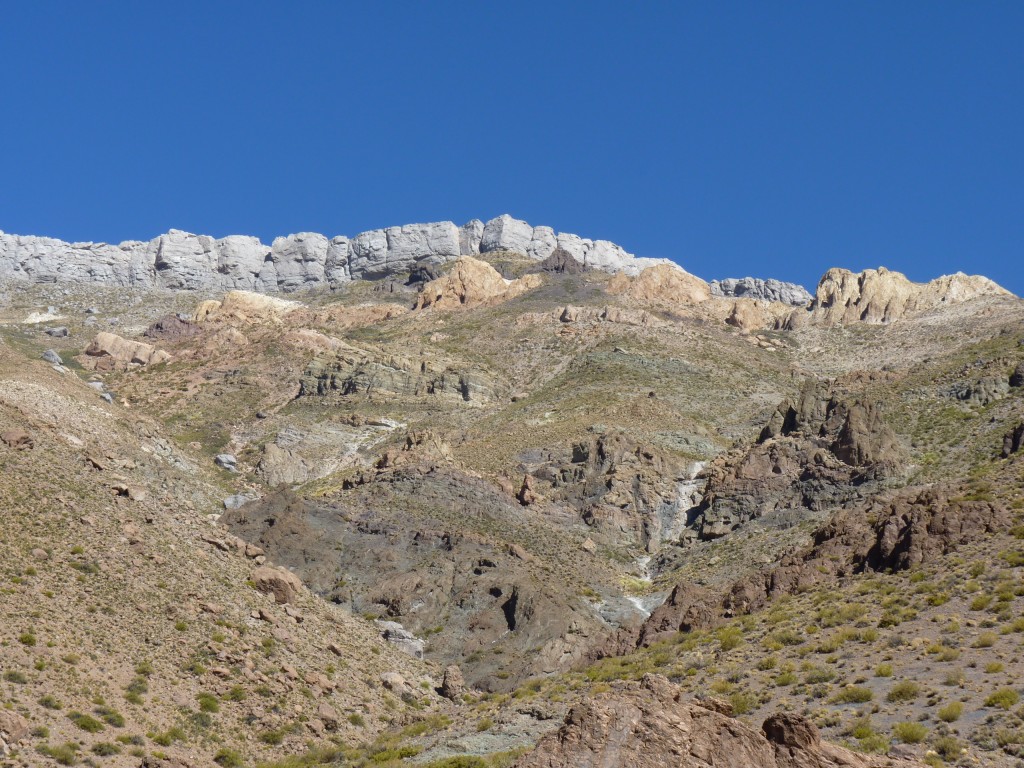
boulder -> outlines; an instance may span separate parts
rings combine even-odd
[[[459,702],[465,692],[465,682],[460,668],[456,665],[450,665],[445,670],[439,692],[442,696],[452,701]]]
[[[170,354],[149,344],[132,341],[108,332],[99,332],[85,350],[84,354],[80,359],[85,367],[99,371],[123,370],[130,367],[152,365],[171,361]]]
[[[302,583],[298,577],[286,570],[269,566],[260,566],[253,572],[252,579],[257,589],[266,594],[272,594],[279,605],[294,601],[302,589]]]
[[[31,450],[34,446],[34,441],[30,434],[24,430],[20,429],[14,429],[0,433],[0,440],[9,447],[16,450]]]
[[[1009,382],[1010,387],[1015,388],[1024,387],[1024,360],[1023,362],[1018,363],[1014,370],[1010,375]]]
[[[214,457],[214,463],[221,468],[233,472],[237,471],[237,458],[231,454],[223,453],[225,454],[219,454]]]
[[[1024,421],[1009,431],[1004,435],[1001,457],[1007,458],[1021,450],[1024,445]]]
[[[63,365],[63,361],[59,354],[54,349],[48,349],[43,352],[41,358],[45,361],[57,366]]]
[[[192,323],[201,323],[213,321],[234,321],[246,324],[269,323],[280,322],[284,316],[302,307],[301,303],[273,297],[250,291],[235,290],[226,293],[221,301],[210,300],[201,302],[197,307],[191,319]]]
[[[425,645],[424,641],[405,629],[401,624],[391,621],[383,621],[377,620],[377,624],[384,639],[393,644],[401,651],[418,659],[422,659],[424,655]]]
[[[331,705],[326,702],[322,702],[318,705],[317,712],[317,717],[321,720],[328,731],[336,731],[340,723],[340,719],[335,709]]]

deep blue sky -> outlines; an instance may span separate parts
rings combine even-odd
[[[587,237],[612,239],[638,255],[670,257],[701,277],[772,276],[813,285],[828,266],[889,266],[919,280],[959,270],[986,274],[1024,295],[1024,2],[751,2],[747,3],[353,2],[9,2],[0,5],[0,230],[78,240],[148,239],[173,227],[212,235],[255,234],[264,239],[303,230],[349,235],[375,227],[420,221],[486,219],[503,212]]]

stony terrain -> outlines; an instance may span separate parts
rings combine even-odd
[[[709,284],[669,264],[649,264],[612,248],[501,217],[483,225],[417,225],[341,239],[302,234],[263,245],[172,234],[151,243],[98,247],[1,237],[10,280],[0,288],[0,444],[4,626],[0,630],[0,764],[191,765],[574,765],[783,765],[1014,764],[1024,752],[1023,663],[1019,654],[1024,485],[1024,303],[983,278],[954,275],[920,286],[893,272],[829,270],[813,298],[777,281],[729,280]]]

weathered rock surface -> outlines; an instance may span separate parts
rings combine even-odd
[[[741,279],[731,278],[710,281],[709,285],[712,295],[726,297],[745,298],[777,302],[797,306],[805,306],[814,298],[803,286],[773,279],[763,279],[746,277]]]
[[[681,690],[662,676],[648,674],[639,682],[616,683],[612,690],[572,707],[559,730],[543,738],[536,749],[515,763],[516,768],[664,768],[668,766],[731,768],[877,768],[884,766],[917,766],[921,763],[855,753],[821,741],[817,728],[805,718],[790,713],[770,716],[759,733],[744,723],[692,701],[685,701]]]
[[[542,279],[533,273],[516,280],[506,280],[491,265],[467,256],[458,259],[447,274],[424,285],[416,303],[417,310],[432,307],[436,309],[468,308],[486,303],[506,301],[540,285]]]
[[[969,276],[962,273],[940,277],[924,284],[914,283],[901,274],[882,267],[857,273],[838,268],[829,269],[819,282],[814,299],[806,309],[795,310],[781,325],[792,330],[806,324],[827,325],[841,325],[859,322],[885,324],[944,305],[964,302],[984,296],[1012,296],[1009,292],[987,278],[980,276]]]
[[[220,301],[212,300],[201,302],[197,307],[190,322],[201,323],[212,320],[234,320],[244,324],[273,322],[278,321],[285,315],[301,307],[300,303],[249,291],[229,291]]]
[[[877,490],[880,482],[897,474],[907,459],[895,433],[886,424],[878,407],[869,401],[846,400],[830,391],[827,385],[808,382],[796,402],[784,401],[775,411],[754,445],[725,453],[710,463],[701,476],[707,480],[706,494],[700,505],[691,512],[693,536],[704,539],[721,537],[749,520],[790,510],[821,510],[857,499]]]
[[[614,295],[624,295],[638,301],[660,303],[670,306],[698,304],[710,298],[711,290],[707,283],[677,267],[662,264],[645,268],[637,276],[630,278],[624,274],[616,276],[609,284],[607,290]]]
[[[167,362],[171,359],[170,354],[151,345],[141,342],[132,341],[108,332],[99,332],[79,358],[83,366],[92,370],[102,371],[121,370],[135,366],[139,367]]]
[[[128,241],[115,245],[103,243],[68,243],[51,238],[0,234],[0,276],[40,283],[77,282],[129,287],[227,291],[236,289],[268,293],[290,291],[321,285],[337,286],[351,280],[388,278],[405,274],[418,265],[436,266],[466,256],[495,251],[511,251],[539,261],[548,258],[558,247],[581,264],[611,272],[639,273],[643,268],[656,264],[673,265],[669,260],[637,258],[612,242],[589,240],[503,215],[485,223],[474,219],[460,228],[451,222],[412,224],[368,231],[352,237],[302,233],[276,238],[269,247],[253,237],[231,236],[220,239],[173,230],[150,241]]]
[[[261,566],[253,572],[252,579],[259,591],[273,595],[278,604],[293,602],[302,589],[302,581],[294,574],[284,569],[267,566]]]
[[[1024,445],[1024,421],[1006,433],[1003,440],[1003,444],[1001,454],[1001,458],[1007,458],[1021,450]]]
[[[679,583],[664,604],[653,611],[641,630],[639,644],[647,645],[676,632],[714,627],[727,617],[759,610],[775,597],[833,584],[841,578],[866,571],[905,570],[935,561],[941,556],[968,542],[1010,528],[1011,518],[1005,507],[992,502],[962,500],[954,489],[932,488],[910,488],[897,492],[883,494],[866,502],[849,506],[816,531],[812,544],[783,558],[778,565],[738,581],[723,595],[689,583]]]

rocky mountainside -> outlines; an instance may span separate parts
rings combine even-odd
[[[373,765],[486,766],[701,764],[786,765],[1014,764],[1024,752],[1019,604],[1024,592],[1024,302],[984,279],[957,275],[920,285],[887,270],[829,271],[806,307],[795,288],[749,280],[709,284],[673,265],[607,257],[608,248],[502,217],[484,225],[424,225],[345,240],[298,235],[248,261],[223,260],[233,245],[186,236],[152,245],[36,248],[0,286],[0,491],[6,512],[0,539],[0,598],[8,621],[0,630],[0,765],[233,766]]]

